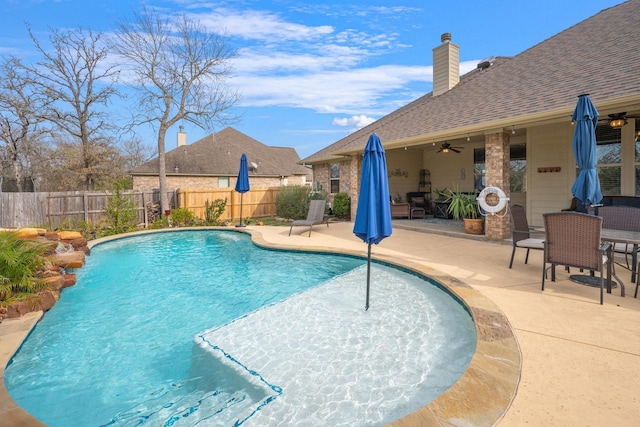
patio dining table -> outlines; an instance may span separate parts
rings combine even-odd
[[[611,293],[612,283],[612,274],[621,287],[621,296],[625,297],[625,290],[623,281],[613,272],[614,256],[614,243],[620,243],[633,245],[631,272],[631,282],[638,285],[640,280],[637,269],[638,265],[637,252],[640,245],[640,231],[631,231],[603,228],[601,231],[601,241],[611,243],[607,256],[608,260],[608,264],[606,281],[607,287],[607,293]],[[594,286],[596,285],[591,275],[571,275],[570,279],[578,283]],[[537,231],[544,232],[544,227],[534,227],[533,230]],[[637,298],[638,290],[637,285],[634,297]]]
[[[607,274],[607,292],[611,293],[611,277],[614,260],[613,244],[618,243],[633,245],[631,272],[631,282],[638,284],[638,276],[637,272],[638,262],[637,257],[638,247],[640,244],[640,231],[631,231],[603,228],[601,231],[601,239],[606,242],[612,243],[609,250],[608,259],[609,266]],[[621,296],[625,297],[624,284],[613,272],[614,276],[621,285]],[[637,297],[638,287],[637,285],[634,297]]]

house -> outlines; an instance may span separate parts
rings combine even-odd
[[[290,185],[306,185],[311,175],[311,170],[300,164],[300,159],[294,148],[268,146],[228,126],[219,132],[207,136],[191,144],[186,144],[186,133],[181,130],[178,134],[178,144],[176,148],[166,153],[167,188],[187,189],[234,188],[237,178],[241,155],[246,154],[248,162],[251,187],[276,187]],[[159,159],[156,158],[136,168],[132,172],[134,190],[145,190],[158,188]]]
[[[470,192],[489,186],[500,187],[514,203],[525,205],[530,224],[542,226],[542,213],[569,208],[572,199],[571,188],[577,173],[572,147],[573,128],[571,117],[580,94],[588,94],[601,115],[597,131],[598,147],[598,168],[604,195],[640,196],[640,87],[640,0],[631,0],[605,10],[513,57],[487,58],[475,69],[459,78],[459,47],[448,32],[442,35],[440,45],[433,49],[433,91],[304,159],[303,163],[313,166],[313,180],[325,188],[351,194],[353,216],[357,203],[363,149],[371,133],[378,133],[386,150],[390,194],[404,197],[407,192],[423,191],[427,197],[435,198],[435,189],[454,188]],[[486,217],[485,237],[497,240],[509,237],[509,216],[490,215]]]

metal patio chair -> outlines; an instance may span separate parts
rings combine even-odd
[[[603,219],[602,227],[606,229],[610,229],[628,231],[640,231],[640,208],[628,206],[603,206],[598,208],[597,215]],[[615,243],[613,249],[615,253],[624,254],[625,258],[626,266],[619,263],[617,263],[631,271],[631,282],[636,282],[636,295],[637,297],[638,284],[640,281],[636,276],[638,263],[638,246],[624,243]]]
[[[309,226],[309,238],[311,235],[312,227],[317,224],[325,223],[329,226],[328,220],[325,215],[326,200],[311,200],[306,220],[297,220],[292,222],[290,227],[289,236],[291,235],[292,228],[295,226]]]
[[[529,251],[532,249],[537,250],[544,250],[544,238],[531,238],[531,229],[528,224],[524,207],[520,205],[513,205],[509,207],[513,247],[509,267],[512,268],[515,253],[517,248],[521,248],[526,249],[525,264],[529,263],[528,262]]]

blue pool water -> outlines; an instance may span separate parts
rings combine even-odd
[[[344,256],[267,250],[256,247],[245,234],[225,231],[199,230],[138,235],[95,245],[84,267],[78,270],[78,282],[74,287],[65,289],[60,300],[35,328],[6,369],[5,382],[11,396],[19,405],[50,426],[149,425],[236,425],[240,419],[234,414],[255,412],[256,402],[267,401],[262,390],[194,346],[194,337],[203,330],[222,326],[258,309],[340,276],[357,275],[365,260]],[[462,355],[452,381],[464,370],[474,347]],[[474,339],[472,322],[463,319],[465,329],[464,347]],[[333,286],[339,297],[346,294],[338,283]],[[381,271],[386,283],[392,283],[394,278]],[[288,324],[302,319],[278,319]],[[326,323],[320,316],[317,328]],[[250,328],[244,335],[252,340]],[[424,324],[436,324],[433,317]],[[425,311],[421,302],[416,311]],[[302,331],[295,327],[290,335]],[[275,320],[278,314],[265,317]],[[273,364],[266,358],[265,366]]]

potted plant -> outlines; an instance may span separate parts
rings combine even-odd
[[[484,218],[481,217],[477,200],[474,194],[469,194],[461,192],[458,188],[455,191],[449,190],[448,198],[449,202],[448,211],[455,219],[462,219],[464,223],[465,232],[469,234],[474,234],[479,235],[484,234]]]

